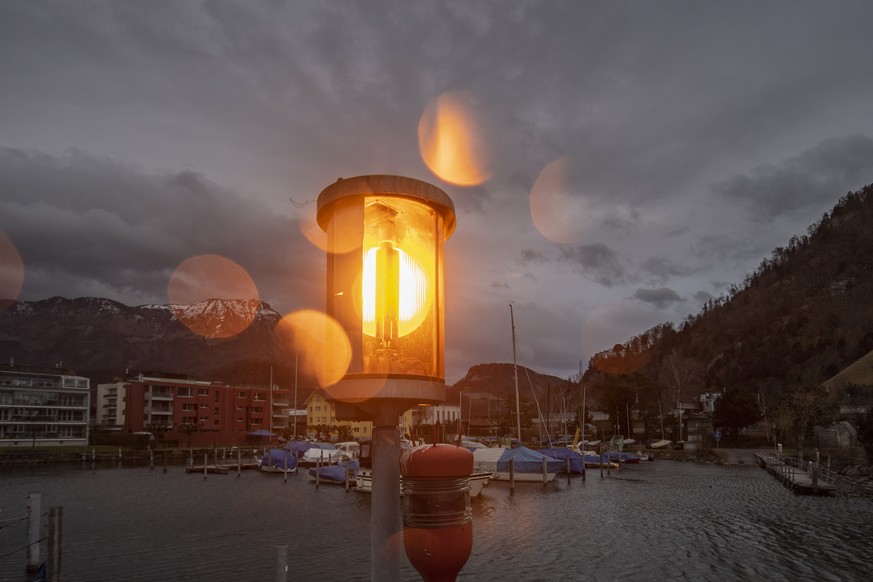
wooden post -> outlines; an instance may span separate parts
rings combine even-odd
[[[40,525],[41,497],[41,493],[29,493],[27,500],[27,528],[29,545],[28,546],[26,572],[30,577],[38,571],[40,563],[40,537],[41,529]]]
[[[163,473],[167,473],[167,451],[163,451]]]
[[[277,558],[275,582],[286,582],[288,569],[287,557],[288,547],[287,545],[276,545],[277,553]]]
[[[543,485],[545,486],[547,483],[547,458],[544,456],[542,460],[542,469]]]
[[[204,461],[203,472],[204,480],[207,479],[208,467],[208,451],[204,452]]]
[[[61,582],[62,533],[63,507],[49,507],[49,516],[48,533],[46,578],[47,582]]]
[[[567,458],[566,462],[567,480],[568,484],[570,484],[571,474],[571,463],[570,458]]]
[[[149,466],[150,470],[154,470],[154,449],[150,448],[149,451]]]
[[[238,447],[237,450],[237,477],[239,478],[241,474],[241,451]]]
[[[287,453],[284,457],[284,471],[283,484],[287,483],[288,468],[287,457]]]
[[[510,490],[510,494],[514,494],[515,490],[515,486],[514,463],[514,458],[509,460],[509,472]]]

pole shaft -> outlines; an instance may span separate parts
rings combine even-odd
[[[34,573],[39,569],[40,549],[39,543],[41,530],[40,525],[41,497],[41,493],[29,493],[27,501],[27,527],[29,544],[27,554],[27,562],[26,571],[30,574]]]
[[[61,576],[62,537],[63,507],[49,507],[48,544],[48,551],[46,568],[47,582],[60,582]]]
[[[400,437],[398,428],[387,426],[375,426],[373,432],[372,488],[371,549],[371,579],[375,582],[391,582],[399,580],[399,556],[403,549],[401,541],[402,522],[400,500]]]

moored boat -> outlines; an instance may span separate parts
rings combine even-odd
[[[310,467],[308,471],[309,475],[320,483],[325,483],[345,485],[347,478],[351,486],[356,486],[359,472],[359,464],[355,459],[337,464]]]
[[[259,464],[259,470],[266,473],[277,473],[281,474],[288,473],[296,473],[298,466],[297,458],[292,452],[282,449],[274,449],[269,450],[262,458]]]
[[[510,481],[510,460],[512,463],[512,476],[515,481],[522,482],[547,482],[552,481],[565,465],[564,461],[549,457],[519,444],[511,448],[496,448],[478,449],[473,451],[474,459],[474,471],[494,471],[494,481]]]

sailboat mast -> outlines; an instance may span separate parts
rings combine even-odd
[[[520,444],[522,440],[520,424],[520,404],[519,399],[518,376],[516,352],[516,344],[514,318],[513,307],[511,303],[509,305],[511,317],[512,337],[513,357],[515,384],[516,413],[517,437]]]
[[[294,412],[293,433],[292,438],[296,440],[297,434],[297,394],[298,384],[297,386],[298,378],[298,355],[299,354],[295,353],[295,373],[294,396]]]

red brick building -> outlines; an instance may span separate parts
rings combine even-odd
[[[163,441],[176,441],[182,446],[235,445],[250,443],[249,433],[262,429],[281,436],[288,430],[289,391],[274,387],[272,393],[265,387],[232,386],[216,382],[158,377],[148,377],[141,375],[131,380],[98,385],[95,421],[99,429],[120,430],[125,433],[152,432],[159,433]]]

